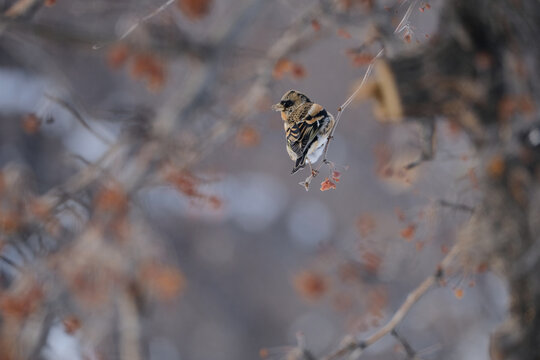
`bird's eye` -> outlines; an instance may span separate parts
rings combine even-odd
[[[293,105],[293,102],[290,100],[287,100],[279,102],[281,103],[281,106],[282,104],[285,108],[289,107]]]

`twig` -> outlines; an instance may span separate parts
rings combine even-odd
[[[417,356],[422,356],[427,355],[431,353],[435,352],[441,349],[441,347],[442,347],[440,343],[436,343],[436,344],[431,345],[418,351],[417,352]]]
[[[118,301],[119,332],[120,336],[119,340],[120,356],[120,360],[138,360],[142,359],[140,348],[140,342],[141,334],[139,314],[135,300],[126,290],[120,294]]]
[[[56,314],[49,308],[41,324],[41,330],[39,333],[39,337],[37,341],[32,354],[27,358],[34,359],[40,358],[40,355],[45,347],[48,345],[49,335],[51,330],[54,325],[54,321]],[[50,305],[46,306],[50,308]]]
[[[426,161],[433,160],[434,148],[435,124],[435,119],[424,119],[424,121],[420,121],[421,131],[420,144],[421,142],[421,154],[419,158],[405,166],[405,170],[410,170]]]
[[[168,0],[156,9],[150,13],[146,15],[141,18],[126,30],[116,41],[121,41],[127,37],[142,24],[163,11],[176,0]],[[93,50],[98,50],[110,44],[106,43],[102,43],[100,44],[94,44],[92,47]]]
[[[19,0],[12,5],[9,9],[7,9],[3,15],[9,18],[18,19],[26,17],[31,15],[44,4],[44,0]]]
[[[393,329],[391,332],[391,335],[394,336],[403,347],[408,357],[409,358],[415,360],[420,360],[416,352],[405,338],[398,334],[397,330]]]
[[[304,335],[301,331],[296,334],[297,342],[297,346],[294,350],[295,354],[289,358],[291,358],[301,360],[316,360],[315,358],[310,351],[306,348],[306,344]]]
[[[440,199],[438,202],[439,205],[443,207],[448,207],[457,210],[459,210],[471,213],[475,211],[474,207],[469,206],[464,204],[450,202],[443,199]]]
[[[23,244],[23,242],[22,241],[12,240],[14,241],[10,241],[8,244],[12,246],[20,257],[23,263],[23,265],[29,261],[28,257],[25,253],[21,247]]]
[[[327,153],[330,140],[333,139],[333,135],[342,115],[343,111],[347,108],[357,95],[359,91],[363,88],[373,69],[374,64],[377,59],[383,54],[384,50],[385,49],[381,49],[377,54],[371,61],[365,73],[359,86],[347,100],[338,108],[338,112],[336,116],[335,124],[330,133],[329,140],[326,145],[324,150],[323,157],[323,162],[327,162]]]
[[[69,178],[64,183],[49,190],[42,198],[47,199],[51,196],[54,200],[50,203],[51,208],[55,208],[71,198],[76,193],[83,189],[97,179],[103,171],[102,165],[120,150],[121,146],[124,145],[124,141],[119,140],[108,149],[98,160],[77,172]]]
[[[408,27],[408,24],[406,24],[411,14],[413,9],[416,5],[418,2],[418,0],[414,0],[409,6],[406,12],[400,22],[397,26],[394,31],[394,35],[399,33],[404,29]]]
[[[377,54],[371,61],[368,67],[360,84],[350,97],[339,107],[336,116],[335,123],[331,131],[327,141],[324,148],[323,155],[323,161],[319,165],[316,170],[311,172],[311,173],[305,181],[300,183],[300,184],[304,186],[307,192],[309,190],[309,186],[312,180],[316,177],[320,170],[323,164],[330,164],[327,158],[327,154],[331,140],[334,138],[334,134],[343,112],[350,104],[354,99],[358,93],[363,87],[365,83],[372,71],[375,62],[383,53],[385,49],[381,49]]]
[[[58,104],[64,108],[77,119],[82,126],[91,133],[97,138],[107,145],[112,145],[112,141],[108,139],[104,136],[98,132],[91,128],[87,121],[85,120],[81,114],[75,107],[64,100],[49,94],[44,94],[45,97],[54,102]]]
[[[19,271],[21,270],[20,266],[7,257],[3,255],[0,255],[0,261],[2,261]]]
[[[409,312],[413,305],[417,303],[420,298],[443,277],[449,266],[455,258],[458,252],[458,242],[445,257],[438,266],[436,271],[422,282],[419,286],[409,293],[405,301],[386,324],[369,337],[362,341],[358,341],[348,335],[344,340],[339,348],[329,355],[323,358],[325,360],[335,360],[340,358],[355,351],[361,352],[368,347],[372,345],[388,334],[392,332],[401,322]]]

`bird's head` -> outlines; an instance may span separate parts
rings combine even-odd
[[[305,103],[311,102],[311,100],[305,95],[295,90],[290,90],[284,94],[281,99],[280,102],[272,106],[272,109],[276,111],[281,111],[289,114],[293,112],[297,107]]]

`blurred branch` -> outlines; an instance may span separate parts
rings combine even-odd
[[[22,270],[21,269],[17,264],[7,257],[3,255],[0,255],[0,261],[2,261],[14,268],[18,270]]]
[[[359,355],[367,348],[377,342],[385,336],[392,332],[398,326],[408,313],[412,307],[424,294],[441,280],[448,268],[454,260],[459,252],[458,247],[459,241],[450,251],[440,263],[437,268],[434,274],[425,279],[419,286],[409,293],[404,303],[396,311],[388,322],[365,340],[358,341],[350,336],[345,337],[340,347],[329,355],[322,358],[325,360],[334,360],[339,359],[352,353]]]
[[[391,332],[391,335],[394,336],[403,347],[409,359],[414,360],[421,360],[421,359],[417,354],[417,353],[411,346],[405,338],[398,334],[397,330],[393,329]]]
[[[431,119],[423,119],[419,121],[421,129],[420,143],[421,151],[420,157],[416,160],[405,166],[405,170],[409,170],[421,164],[426,161],[432,160],[434,155],[434,148],[435,126],[435,119],[429,118]]]
[[[97,138],[107,145],[112,145],[112,142],[103,135],[91,128],[87,121],[83,117],[81,114],[75,107],[64,100],[49,94],[45,94],[45,97],[58,104],[64,108],[87,130]]]
[[[471,213],[475,210],[474,208],[464,204],[455,203],[447,201],[447,200],[442,199],[438,201],[438,204],[443,207],[447,207],[452,209],[459,210]]]
[[[49,190],[42,198],[48,200],[53,199],[52,201],[51,208],[55,208],[64,202],[68,200],[75,194],[83,189],[90,184],[97,180],[104,170],[102,166],[120,150],[123,145],[123,141],[119,139],[116,143],[109,147],[109,149],[96,161],[92,163],[73,175],[64,183]]]
[[[155,52],[165,57],[176,58],[182,56],[190,56],[204,62],[213,57],[214,49],[214,43],[207,41],[198,41],[176,27],[168,25],[148,23],[144,28],[145,33],[150,39],[142,43],[136,39],[127,38],[122,41],[133,50],[141,52]],[[0,18],[0,23],[9,27],[10,32],[30,36],[64,47],[76,48],[82,50],[89,50],[99,42],[98,49],[102,50],[106,46],[117,43],[117,39],[112,34],[98,34],[56,23],[49,21],[45,23],[21,23],[13,20]]]
[[[7,18],[19,20],[20,19],[25,19],[30,17],[44,4],[45,0],[19,0],[4,12],[3,16],[7,17]]]
[[[139,315],[136,302],[132,295],[127,292],[129,291],[123,291],[119,296],[117,305],[119,321],[119,342],[120,360],[139,360],[143,359],[140,347],[141,333]]]
[[[179,123],[176,119],[181,119],[185,123],[192,116],[194,112],[202,107],[207,105],[214,85],[219,79],[219,69],[232,44],[237,38],[245,27],[256,15],[258,10],[263,6],[264,0],[252,0],[237,12],[234,20],[229,23],[225,29],[220,29],[217,35],[215,35],[215,52],[213,56],[203,69],[198,70],[192,77],[190,85],[186,91],[187,95],[184,92],[181,99],[174,98],[165,105],[158,115],[155,129],[159,137],[163,136],[167,137],[171,130]]]
[[[55,326],[54,321],[56,314],[52,311],[47,311],[45,316],[41,324],[41,330],[31,355],[30,354],[29,359],[39,359],[43,349],[47,346],[48,337],[52,327]]]
[[[149,20],[163,11],[176,0],[168,0],[153,11],[146,15],[141,18],[119,37],[116,41],[120,41],[124,39],[130,35],[138,26],[145,22]],[[95,44],[92,48],[95,50],[97,50],[108,44]]]

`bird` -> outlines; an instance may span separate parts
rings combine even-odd
[[[322,106],[313,102],[304,94],[296,90],[289,90],[282,97],[279,103],[272,105],[272,109],[281,112],[281,117],[284,123],[284,127],[286,138],[286,148],[289,156],[295,163],[291,175],[305,167],[306,162],[308,163],[313,172],[317,172],[311,166],[320,158],[329,139],[335,123],[334,117]]]

